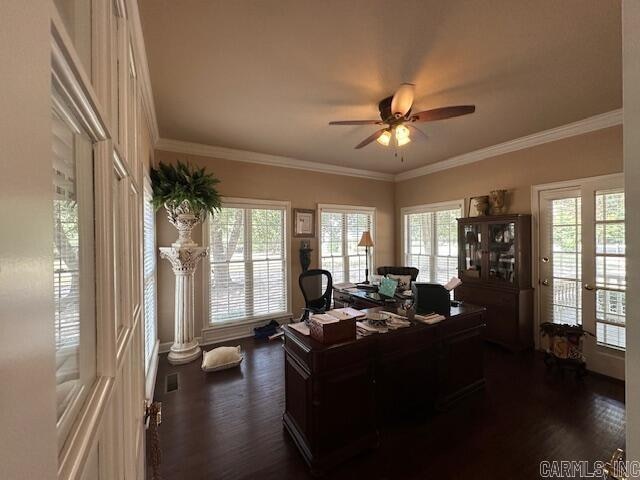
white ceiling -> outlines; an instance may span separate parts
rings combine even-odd
[[[356,0],[271,0],[139,0],[161,137],[388,173],[399,173],[468,152],[561,125],[621,107],[621,0],[547,0],[525,1],[501,0]],[[415,111],[455,104],[476,104],[474,115],[420,125],[430,140],[413,142],[394,155],[393,150],[374,143],[359,151],[352,148],[377,128],[373,126],[340,127],[327,125],[330,120],[378,119],[377,102],[406,81],[416,83]]]

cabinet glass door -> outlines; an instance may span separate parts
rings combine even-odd
[[[490,223],[487,242],[488,246],[488,265],[488,277],[491,281],[502,282],[512,284],[515,282],[515,237],[516,231],[515,226],[515,222],[503,222],[499,223]]]
[[[481,279],[482,271],[482,243],[481,224],[467,224],[463,226],[464,237],[463,235],[463,243],[461,246],[462,252],[461,277]]]

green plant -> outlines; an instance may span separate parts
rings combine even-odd
[[[184,202],[188,202],[193,213],[198,216],[206,212],[213,214],[221,209],[221,201],[220,196],[215,186],[219,181],[212,173],[205,173],[205,168],[193,167],[178,160],[177,165],[159,163],[158,168],[151,168],[150,174],[153,192],[152,202],[156,210],[165,205],[170,208],[176,208]]]

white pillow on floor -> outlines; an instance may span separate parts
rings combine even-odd
[[[208,372],[216,371],[234,367],[239,365],[243,359],[240,346],[234,347],[218,347],[204,353],[203,356],[202,367],[203,371]]]

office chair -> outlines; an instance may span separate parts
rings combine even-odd
[[[411,280],[415,282],[419,273],[419,269],[414,267],[394,266],[382,266],[377,268],[378,275],[385,275],[389,274],[398,275],[411,275]]]
[[[299,277],[299,283],[305,302],[305,308],[300,321],[307,321],[310,313],[323,313],[331,308],[332,292],[332,276],[329,271],[320,269],[312,269],[301,273]],[[325,289],[323,293],[323,283],[326,283]]]

